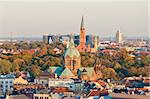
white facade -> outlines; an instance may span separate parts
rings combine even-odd
[[[49,94],[34,94],[33,97],[33,99],[52,99],[52,96]],[[57,98],[58,98],[58,97],[57,96]]]
[[[122,43],[123,41],[123,34],[118,30],[116,34],[116,43]]]
[[[47,79],[49,78],[36,78],[34,81],[34,83],[38,84],[42,84],[47,85],[49,80]]]
[[[7,92],[7,90],[11,91],[13,87],[14,78],[16,78],[12,75],[0,75],[0,91],[1,91],[3,95]]]
[[[55,78],[51,78],[50,77],[48,86],[50,87],[54,87],[59,86],[68,87],[73,84],[74,84],[74,80],[70,79],[61,79]]]
[[[75,97],[74,93],[72,92],[63,92],[63,95],[61,95],[58,93],[42,94],[35,94],[33,95],[33,99],[63,99],[63,96],[67,96],[66,97],[65,99],[76,99],[71,97]]]
[[[80,82],[75,82],[74,80],[70,79],[62,79],[54,78],[50,78],[49,81],[48,85],[49,89],[51,87],[67,87],[72,90],[75,91],[81,91],[83,89],[84,83]]]

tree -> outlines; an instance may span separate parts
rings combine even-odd
[[[115,70],[117,70],[121,68],[121,65],[119,63],[115,62],[114,67]]]
[[[23,55],[22,56],[23,61],[24,60],[26,64],[29,64],[30,60],[31,62],[32,56],[33,55],[27,54]]]
[[[124,65],[123,63],[124,67],[126,67],[128,68],[134,65],[135,63],[134,58],[130,56],[126,56],[124,60]]]
[[[0,72],[4,74],[6,74],[10,72],[11,72],[12,64],[7,60],[3,59],[1,60],[0,61]]]
[[[124,60],[127,56],[128,58],[128,51],[127,53],[126,49],[120,49],[116,54],[114,57],[114,58],[119,64],[124,65]]]
[[[59,65],[60,67],[61,63],[61,59],[59,57],[55,57],[54,59],[53,57],[53,61],[56,63],[54,64],[58,66]]]
[[[139,67],[137,70],[137,76],[143,75],[141,76],[147,76],[148,72],[149,73],[147,69],[143,67]]]
[[[94,65],[95,61],[95,59],[92,54],[88,53],[81,53],[81,66],[92,67]]]
[[[47,49],[46,45],[42,45],[44,46],[38,51],[38,56],[42,56],[47,54]]]
[[[25,50],[29,49],[29,44],[25,42],[21,42],[23,43],[18,44],[19,49],[24,49]]]
[[[150,56],[146,55],[148,56],[141,56],[141,61],[144,66],[150,66]]]
[[[17,71],[17,72],[21,70],[23,70],[24,66],[23,68],[23,65],[25,61],[23,59],[17,58],[13,60],[12,67],[12,71],[15,71],[13,72]]]
[[[19,64],[19,62],[18,64],[15,60],[12,64],[12,71],[15,72],[19,72],[20,67]]]
[[[40,75],[41,71],[39,66],[35,65],[31,66],[31,72],[33,75],[35,77],[39,75]]]
[[[110,78],[114,79],[118,79],[116,77],[117,74],[113,68],[109,68],[106,67],[102,68],[102,74],[104,79],[112,79]]]
[[[118,70],[118,71],[122,73],[124,76],[125,77],[129,75],[129,73],[128,68],[123,67]]]
[[[129,76],[135,76],[137,73],[137,68],[132,66],[132,67],[129,68]]]

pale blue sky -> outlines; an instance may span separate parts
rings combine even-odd
[[[80,22],[81,20],[81,16],[84,15],[85,19],[84,21],[87,32],[87,34],[97,34],[100,36],[106,36],[104,37],[111,36],[115,36],[117,29],[119,29],[123,32],[125,36],[147,36],[148,34],[148,2],[145,0],[141,1],[135,1],[137,0],[131,1],[70,1],[72,2],[66,1],[12,1],[12,2],[7,0],[8,1],[1,1],[0,4],[0,37],[10,37],[10,33],[13,32],[13,36],[16,37],[39,37],[46,33],[51,34],[60,34],[79,33]]]

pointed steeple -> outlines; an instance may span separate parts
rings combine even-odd
[[[82,28],[80,29],[84,28],[84,16],[82,14],[81,26],[80,28]]]
[[[69,47],[71,48],[75,47],[74,44],[73,34],[71,34]]]

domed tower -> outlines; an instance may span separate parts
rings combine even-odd
[[[81,57],[79,51],[75,48],[73,38],[73,37],[72,35],[70,41],[69,46],[66,51],[64,57],[65,63],[65,67],[70,69],[76,76],[77,74],[77,70],[80,68],[81,64]]]

